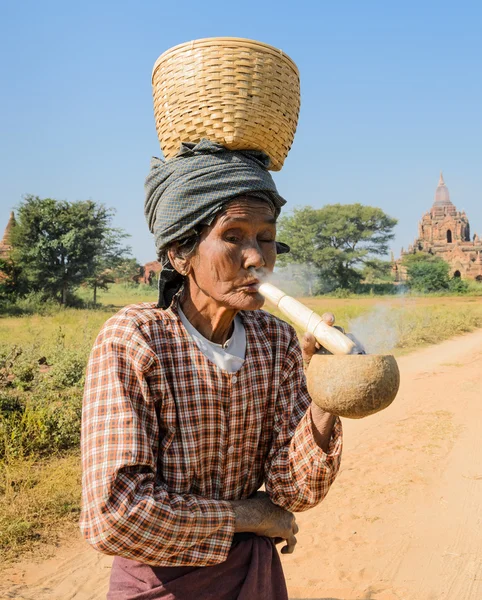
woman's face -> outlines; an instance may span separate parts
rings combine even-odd
[[[276,256],[276,221],[274,212],[268,203],[254,198],[245,197],[237,199],[228,204],[226,210],[216,218],[212,225],[203,231],[196,253],[189,261],[189,285],[191,294],[201,293],[219,306],[239,310],[254,310],[263,306],[264,300],[257,290],[259,281],[249,269],[253,267],[266,272],[272,272],[275,264]]]

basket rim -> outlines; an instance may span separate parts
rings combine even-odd
[[[179,53],[189,47],[193,49],[202,47],[218,45],[231,45],[247,47],[251,47],[255,49],[262,49],[271,53],[279,57],[283,57],[291,66],[299,79],[299,70],[292,58],[282,50],[266,43],[247,38],[231,37],[210,37],[208,38],[202,38],[182,43],[172,47],[163,52],[156,60],[152,69],[151,82],[154,83],[154,76],[157,69],[167,56]]]

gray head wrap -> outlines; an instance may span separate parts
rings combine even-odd
[[[202,224],[210,224],[226,203],[239,196],[248,195],[259,197],[271,203],[277,217],[281,208],[286,202],[278,193],[274,182],[268,169],[270,159],[261,151],[230,151],[217,143],[202,139],[198,144],[183,143],[177,157],[167,161],[156,158],[152,159],[150,172],[145,183],[146,198],[145,203],[145,213],[150,231],[154,234],[157,252],[173,241],[179,241],[193,233],[193,229]],[[161,273],[159,283],[160,293],[159,306],[164,307],[169,305],[172,297],[182,283],[170,264],[166,262]],[[283,248],[279,247],[279,251],[287,251],[287,247]]]

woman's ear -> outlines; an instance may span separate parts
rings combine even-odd
[[[168,253],[169,259],[172,265],[177,272],[184,276],[188,275],[189,271],[189,260],[178,252],[179,247],[176,243],[168,249]]]

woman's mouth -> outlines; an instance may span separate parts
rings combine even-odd
[[[256,279],[255,280],[251,280],[246,282],[242,285],[241,284],[240,289],[246,291],[250,293],[257,293],[260,285],[260,281]]]

